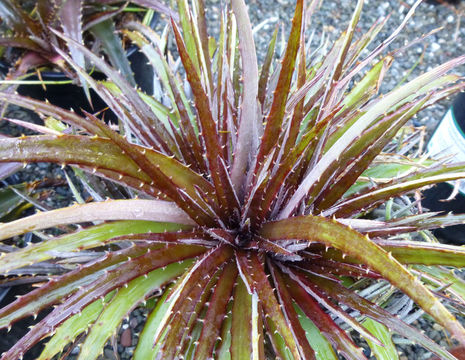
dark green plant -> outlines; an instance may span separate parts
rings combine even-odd
[[[53,30],[61,31],[69,38],[83,45],[85,31],[90,30],[98,40],[103,42],[103,47],[111,58],[115,66],[120,66],[124,69],[129,68],[121,47],[118,37],[114,33],[115,29],[113,23],[110,19],[124,9],[124,2],[113,0],[38,0],[33,10],[29,13],[14,0],[3,0],[0,4],[0,18],[9,30],[0,37],[0,45],[25,50],[22,55],[11,70],[9,75],[12,79],[26,74],[29,69],[44,65],[53,65],[68,74],[72,75],[56,49],[58,48],[70,52],[74,61],[84,68],[84,55],[73,46],[68,46],[65,41],[56,35]],[[170,10],[158,1],[136,0],[131,2],[170,14]]]
[[[379,86],[394,57],[383,54],[405,24],[365,57],[362,53],[388,20],[378,22],[356,40],[353,34],[364,3],[359,0],[348,28],[325,55],[306,57],[304,33],[304,0],[298,0],[285,53],[280,63],[273,64],[275,33],[267,56],[259,72],[251,27],[243,0],[231,0],[232,12],[224,13],[216,43],[207,36],[203,0],[194,1],[197,17],[182,0],[177,3],[182,34],[174,20],[171,25],[184,72],[175,73],[176,62],[166,51],[166,39],[136,23],[129,23],[125,33],[148,57],[159,77],[159,91],[152,97],[135,90],[119,72],[67,36],[59,33],[112,81],[96,82],[67,54],[56,47],[57,52],[109,105],[122,122],[118,131],[91,114],[81,118],[73,112],[20,96],[0,93],[1,101],[24,106],[68,125],[70,132],[37,127],[44,135],[0,140],[0,161],[34,162],[45,161],[68,165],[125,186],[134,198],[83,203],[0,225],[0,237],[5,240],[24,233],[61,226],[62,235],[1,256],[0,272],[7,276],[11,271],[43,261],[64,263],[70,270],[64,275],[51,275],[49,281],[0,310],[0,328],[54,305],[54,309],[1,358],[18,359],[39,340],[50,337],[40,359],[48,359],[81,341],[79,359],[96,359],[128,313],[149,299],[155,299],[134,354],[134,359],[265,359],[337,359],[337,353],[348,359],[366,359],[347,331],[352,330],[366,339],[377,359],[398,359],[390,334],[396,332],[445,359],[455,358],[400,317],[408,297],[465,346],[465,331],[452,313],[463,307],[464,286],[452,270],[465,265],[464,248],[435,243],[425,229],[464,222],[464,216],[418,212],[415,202],[409,205],[407,195],[431,184],[465,177],[465,164],[445,165],[383,152],[384,147],[404,148],[396,134],[416,112],[465,87],[458,76],[447,73],[465,61],[465,57],[456,58],[387,93],[378,96]],[[419,2],[415,3],[405,20],[411,17]],[[64,227],[83,223],[79,229]],[[358,84],[352,81],[364,71]]]

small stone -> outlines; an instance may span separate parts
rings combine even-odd
[[[107,360],[117,360],[116,356],[115,355],[113,350],[109,348],[105,348],[104,351],[104,359]]]
[[[138,325],[138,321],[137,319],[133,317],[133,319],[132,317],[129,323],[130,327],[134,329]]]
[[[130,328],[126,328],[121,334],[120,339],[120,343],[123,347],[127,347],[132,345],[132,332]]]
[[[431,50],[432,52],[436,52],[436,51],[440,50],[441,47],[440,44],[439,44],[435,42],[431,44]]]

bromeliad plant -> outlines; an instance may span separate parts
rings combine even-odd
[[[24,75],[30,70],[44,65],[58,69],[73,78],[73,73],[69,71],[57,49],[70,51],[73,60],[81,66],[85,68],[85,59],[82,53],[55,34],[53,30],[61,31],[67,36],[82,45],[89,30],[102,45],[104,52],[111,60],[115,67],[119,67],[130,77],[131,72],[119,39],[115,33],[115,28],[112,18],[124,9],[126,4],[116,0],[38,0],[33,10],[29,13],[15,0],[3,0],[0,4],[0,19],[9,30],[0,37],[0,46],[20,49],[24,51],[9,72],[8,77],[14,79]],[[157,0],[136,0],[131,3],[167,13],[173,14],[168,8]]]
[[[54,306],[52,311],[1,357],[16,360],[41,339],[50,337],[39,359],[48,359],[79,344],[79,359],[96,359],[128,313],[148,299],[158,300],[147,319],[134,354],[134,359],[265,359],[337,359],[337,353],[348,359],[365,359],[365,355],[346,330],[362,335],[378,359],[398,359],[391,337],[391,331],[418,343],[443,359],[455,358],[404,320],[409,298],[465,346],[465,331],[451,312],[464,305],[464,285],[449,268],[465,266],[465,250],[420,239],[409,233],[428,235],[425,229],[459,223],[464,217],[421,212],[416,202],[402,207],[394,199],[431,184],[465,177],[465,164],[443,165],[382,152],[408,120],[420,110],[465,87],[458,76],[447,73],[465,61],[465,57],[454,59],[379,97],[378,88],[394,57],[383,54],[419,5],[417,1],[400,27],[363,59],[362,53],[388,20],[381,20],[358,39],[353,38],[364,0],[359,0],[348,28],[327,53],[306,54],[304,0],[297,1],[287,46],[280,63],[273,65],[276,31],[263,64],[259,72],[251,27],[243,0],[231,0],[232,12],[224,12],[217,42],[208,37],[203,0],[194,1],[194,12],[181,0],[177,1],[181,30],[173,20],[170,24],[184,72],[175,73],[176,61],[166,54],[166,39],[137,23],[128,23],[125,33],[149,58],[160,80],[154,97],[136,91],[121,74],[82,46],[59,33],[112,81],[96,83],[66,52],[55,49],[109,105],[121,121],[117,131],[92,114],[81,117],[71,111],[16,95],[0,94],[1,101],[22,105],[70,126],[65,131],[35,126],[44,134],[0,141],[1,162],[55,162],[89,172],[126,187],[133,198],[82,203],[66,208],[44,212],[0,225],[0,237],[5,240],[27,232],[59,227],[62,235],[1,255],[0,270],[4,276],[35,263],[59,263],[70,271],[49,277],[49,281],[0,310],[0,327],[8,328],[22,318]],[[98,201],[98,191],[88,184],[88,189]],[[353,79],[368,67],[357,84]],[[317,2],[312,1],[308,10],[313,12]],[[387,215],[379,219],[379,208]],[[72,224],[85,224],[77,229]]]

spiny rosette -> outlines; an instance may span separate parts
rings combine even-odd
[[[460,281],[450,269],[465,266],[464,249],[437,243],[427,229],[465,222],[463,215],[428,213],[408,196],[428,185],[465,178],[465,163],[446,164],[394,153],[405,145],[397,134],[401,128],[411,141],[420,140],[421,132],[405,124],[419,111],[465,87],[459,76],[448,73],[465,61],[465,57],[455,58],[378,97],[379,85],[394,59],[384,53],[420,4],[416,1],[398,29],[371,51],[363,51],[388,21],[379,19],[369,31],[353,39],[364,1],[359,0],[347,29],[326,53],[321,47],[309,57],[305,23],[320,1],[297,1],[287,44],[280,63],[273,61],[278,30],[274,32],[266,58],[259,70],[251,24],[243,0],[232,0],[221,16],[218,39],[208,36],[203,0],[194,1],[194,11],[182,0],[177,1],[179,15],[168,23],[177,51],[170,51],[167,30],[161,36],[138,22],[128,21],[121,32],[124,37],[138,46],[153,66],[157,92],[150,96],[133,87],[126,76],[65,33],[53,32],[108,78],[97,82],[65,51],[55,48],[70,69],[102,98],[117,117],[120,124],[105,124],[103,114],[77,115],[74,111],[22,96],[0,92],[0,101],[32,109],[48,120],[45,126],[25,124],[41,135],[0,139],[0,162],[54,162],[63,165],[78,203],[69,207],[47,211],[0,225],[0,239],[9,245],[15,237],[33,231],[45,240],[23,248],[4,247],[0,267],[6,285],[28,273],[27,281],[38,282],[37,288],[0,309],[0,328],[10,328],[17,320],[55,307],[4,355],[1,360],[21,358],[36,342],[49,337],[39,359],[50,359],[61,353],[64,357],[79,344],[79,359],[96,359],[133,309],[143,307],[149,312],[134,353],[134,359],[262,359],[269,358],[335,360],[340,354],[347,359],[367,359],[352,337],[356,333],[365,339],[377,359],[399,359],[391,334],[396,333],[424,347],[444,360],[455,357],[406,322],[415,313],[411,300],[465,346],[465,331],[452,313],[464,305]],[[74,182],[79,181],[95,201],[85,202]],[[57,228],[53,238],[42,231]],[[59,273],[49,274],[50,267],[59,267]]]

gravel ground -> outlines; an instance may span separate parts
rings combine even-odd
[[[407,78],[410,79],[422,72],[426,71],[441,63],[465,53],[462,43],[465,38],[465,24],[462,24],[462,17],[465,13],[465,3],[454,7],[446,4],[438,6],[426,3],[419,5],[415,15],[390,49],[395,49],[414,39],[439,27],[444,29],[421,42],[409,48],[397,57],[385,78],[381,91],[385,92],[394,87],[422,57],[418,65]],[[289,31],[290,21],[294,8],[295,0],[252,0],[248,2],[252,24],[257,25],[255,38],[260,61],[263,57],[276,22],[280,23],[285,34]],[[312,27],[315,31],[315,38],[320,39],[323,35],[334,41],[350,20],[355,3],[353,0],[324,0],[317,15],[312,17]],[[377,39],[385,39],[401,23],[414,0],[367,0],[357,29],[357,33],[364,33],[377,18],[391,15],[387,25]],[[120,333],[105,350],[103,355],[103,359],[130,359],[146,314],[145,309],[136,309],[123,324]],[[430,133],[442,117],[449,106],[450,101],[446,100],[422,112],[415,120],[415,126],[425,126]],[[62,175],[59,168],[43,165],[30,165],[18,175],[22,181],[49,175]],[[420,318],[413,324],[426,332],[429,337],[445,346],[450,342],[441,329],[426,319]],[[424,349],[407,343],[400,346],[402,352],[401,360],[429,359],[431,355]],[[220,0],[207,0],[207,14],[211,22],[211,28],[214,33],[218,23]],[[14,107],[7,116],[12,117],[27,117],[31,114],[23,114]],[[395,341],[400,343],[406,341],[394,337]],[[13,135],[20,130],[10,130]],[[460,69],[465,75],[465,68]],[[4,131],[0,125],[0,132]]]

